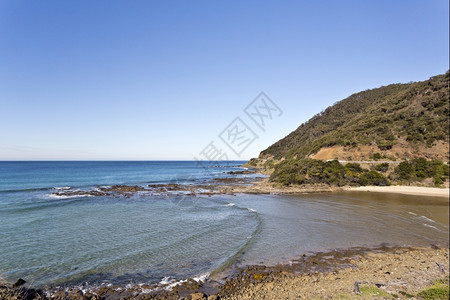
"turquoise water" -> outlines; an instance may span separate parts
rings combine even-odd
[[[130,197],[118,196],[56,196],[55,192],[63,190],[90,190],[100,186],[121,184],[146,186],[153,183],[210,184],[213,178],[250,175],[230,175],[226,172],[244,170],[238,166],[244,162],[212,162],[205,167],[194,162],[0,162],[0,276],[11,281],[21,277],[38,286],[102,282],[119,284],[136,283],[156,283],[163,280],[205,276],[219,272],[234,265],[287,261],[296,255],[308,252],[355,246],[371,246],[381,244],[427,246],[433,244],[448,245],[448,203],[440,198],[431,198],[370,193],[349,193],[290,196],[272,195],[237,195],[187,196],[180,193],[156,193],[138,192]]]

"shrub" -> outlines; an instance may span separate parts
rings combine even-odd
[[[437,160],[429,161],[423,158],[418,158],[408,162],[406,161],[399,164],[395,169],[395,173],[400,180],[413,181],[421,181],[427,178],[433,178],[434,184],[437,186],[441,185],[449,176],[449,167],[442,162]]]
[[[380,163],[382,164],[378,164],[375,166],[375,170],[381,172],[386,173],[389,168],[389,164],[387,163]]]
[[[408,163],[410,162],[404,161],[405,162],[401,162],[395,169],[395,173],[399,176],[399,179],[404,180],[408,180],[411,178],[413,171],[414,171],[412,165]]]
[[[361,175],[360,180],[360,184],[363,185],[371,185],[382,186],[386,186],[390,185],[390,184],[387,178],[379,172],[372,170],[373,171],[366,172]]]
[[[371,157],[370,155],[370,159],[377,160],[381,159],[382,157],[380,153],[377,153],[373,154]]]

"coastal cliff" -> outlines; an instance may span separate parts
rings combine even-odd
[[[449,136],[449,71],[444,74],[435,76],[425,81],[402,84],[394,84],[360,92],[336,103],[317,114],[288,135],[261,152],[258,158],[251,159],[247,165],[261,167],[272,176],[269,181],[285,185],[324,183],[337,186],[349,185],[353,186],[368,185],[410,184],[429,186],[448,186]]]

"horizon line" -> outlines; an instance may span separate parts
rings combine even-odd
[[[46,160],[48,159],[40,160],[39,159],[33,160],[4,160],[0,159],[0,162],[90,162],[99,162],[116,161],[116,162],[120,161],[125,162],[129,161],[131,162],[160,161],[177,161],[194,162],[198,161],[203,162],[201,161],[210,162],[215,162],[238,161],[247,161],[251,159],[240,159],[218,160],[206,160],[184,159],[107,159],[101,160],[103,159],[93,160],[76,160],[70,159]]]

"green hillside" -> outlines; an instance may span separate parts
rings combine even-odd
[[[449,142],[449,71],[444,75],[435,76],[426,81],[404,84],[394,84],[357,93],[329,107],[300,126],[295,131],[260,153],[260,158],[272,158],[277,160],[283,158],[304,158],[316,152],[323,147],[338,146],[354,147],[361,145],[375,144],[381,150],[387,150],[397,143],[406,141],[413,147],[420,145],[431,147],[437,141]]]
[[[392,183],[408,184],[412,182],[424,182],[424,185],[441,185],[448,182],[449,128],[449,71],[446,74],[435,76],[426,81],[403,84],[394,84],[357,93],[329,107],[300,126],[287,136],[260,153],[259,158],[251,160],[248,164],[263,167],[271,173],[270,180],[284,185],[299,184],[360,185],[388,185]]]

